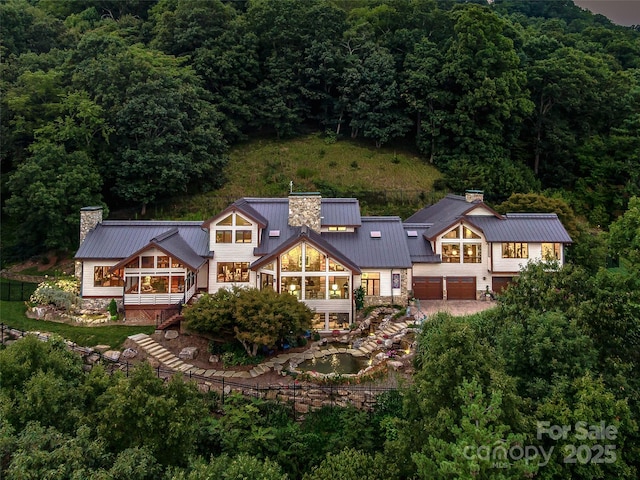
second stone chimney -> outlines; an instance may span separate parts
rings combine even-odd
[[[81,245],[85,239],[88,233],[95,228],[98,224],[102,222],[103,218],[103,208],[100,206],[90,206],[81,208],[80,213],[80,235],[79,244]]]
[[[306,226],[317,232],[320,232],[321,224],[321,204],[322,198],[320,193],[316,192],[301,192],[299,193],[291,193],[288,198],[289,205],[288,224],[295,227],[300,226]]]
[[[466,190],[465,195],[466,201],[472,203],[470,202],[478,201],[483,202],[483,191],[481,190]]]

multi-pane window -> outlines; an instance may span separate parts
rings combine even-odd
[[[442,243],[442,261],[446,263],[460,263],[460,243]]]
[[[545,260],[559,260],[561,251],[560,243],[542,243],[542,258]]]
[[[155,258],[154,256],[142,256],[141,259],[141,268],[154,268]]]
[[[106,266],[98,266],[94,268],[94,287],[120,287],[124,285],[124,276],[123,269],[118,269],[113,272],[109,272],[110,267]]]
[[[322,272],[326,270],[326,258],[324,254],[309,245],[306,245],[305,252],[305,270],[312,272]]]
[[[464,244],[463,247],[463,263],[481,263],[481,244]]]
[[[365,291],[365,295],[370,296],[380,296],[380,273],[368,273],[362,273],[362,281],[361,285]]]
[[[330,226],[332,227],[328,227],[328,231],[333,232],[343,232],[347,230],[348,229],[344,226]]]
[[[252,238],[252,234],[251,230],[237,230],[235,236],[235,242],[238,243],[251,243]]]
[[[221,243],[225,244],[230,243],[251,243],[252,239],[252,230],[244,228],[252,226],[250,222],[239,215],[235,213],[232,213],[216,223],[216,227],[232,227],[230,228],[216,228],[215,233],[216,243]]]
[[[481,236],[465,226],[460,225],[443,235],[443,239],[442,246],[442,262],[447,263],[480,263],[481,261]],[[453,239],[458,239],[458,241],[453,241]]]
[[[157,259],[157,268],[168,268],[169,266],[169,257],[167,256],[158,256]]]
[[[302,271],[302,250],[301,245],[298,245],[282,255],[281,260],[281,267],[282,271],[295,271],[297,272]]]
[[[502,258],[529,258],[528,249],[528,244],[519,242],[503,242],[502,245]]]
[[[217,275],[218,282],[224,283],[225,282],[249,282],[249,262],[218,262]]]
[[[216,243],[232,243],[232,231],[230,230],[216,230]]]
[[[329,276],[329,299],[349,299],[349,278],[340,276]]]

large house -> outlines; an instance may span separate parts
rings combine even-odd
[[[100,207],[88,207],[81,210],[80,248],[76,254],[76,274],[80,280],[82,297],[85,301],[106,302],[115,297],[123,306],[127,317],[157,321],[163,309],[188,302],[199,292],[212,292],[232,286],[266,288],[293,295],[316,312],[313,327],[320,331],[344,330],[352,322],[354,311],[353,289],[363,286],[366,304],[405,304],[411,296],[421,299],[476,299],[487,290],[500,291],[528,261],[552,258],[564,263],[564,246],[572,241],[555,214],[499,214],[483,203],[482,192],[470,191],[465,196],[449,195],[436,204],[420,210],[404,222],[397,216],[362,217],[357,199],[323,198],[317,193],[291,193],[288,198],[242,198],[217,215],[204,221],[103,221]]]

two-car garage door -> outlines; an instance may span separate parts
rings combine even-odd
[[[452,300],[476,300],[476,277],[459,277],[447,276],[446,281],[447,299]],[[432,300],[443,298],[443,277],[413,277],[413,284],[414,296],[419,299]]]

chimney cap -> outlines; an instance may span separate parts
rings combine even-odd
[[[469,189],[464,192],[466,193],[479,194],[483,194],[483,190],[473,189]]]
[[[321,196],[321,193],[319,192],[292,192],[288,195],[291,196]]]
[[[83,207],[79,210],[82,211],[92,211],[103,210],[103,207],[101,206],[86,206],[88,207]]]

